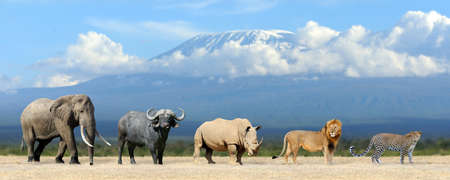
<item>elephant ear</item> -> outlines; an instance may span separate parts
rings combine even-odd
[[[73,96],[63,96],[54,101],[50,108],[50,111],[53,115],[54,116],[60,119],[68,119],[72,114],[72,104],[71,100]]]

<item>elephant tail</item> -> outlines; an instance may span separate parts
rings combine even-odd
[[[21,141],[21,147],[20,145],[21,151],[24,151],[24,139],[22,136]]]
[[[285,134],[283,142],[283,148],[281,152],[278,156],[272,156],[272,159],[275,159],[283,155],[285,152],[287,144],[287,138]]]

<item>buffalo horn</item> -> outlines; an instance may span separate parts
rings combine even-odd
[[[158,113],[155,113],[154,117],[153,115],[152,117],[149,113],[154,110],[153,108],[149,108],[146,113],[146,115],[148,119],[153,121],[158,115]]]
[[[182,115],[180,117],[176,117],[176,120],[181,121],[184,119],[185,115],[185,113],[183,109],[182,108],[178,108],[181,112],[182,110]]]

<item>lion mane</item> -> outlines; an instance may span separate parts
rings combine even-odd
[[[323,151],[325,158],[325,162],[328,164],[332,163],[332,159],[340,138],[342,134],[342,124],[340,120],[336,119],[333,119],[328,121],[320,131],[294,130],[289,132],[284,136],[283,149],[279,156],[273,156],[272,159],[278,158],[280,156],[285,152],[286,152],[284,156],[287,164],[288,158],[291,153],[293,153],[293,160],[296,164],[296,158],[300,147],[310,152]]]
[[[339,120],[335,119],[331,119],[333,120],[328,121],[320,131],[322,135],[326,137],[327,142],[328,146],[329,149],[334,151],[334,150],[337,146],[342,133],[342,124]],[[336,135],[333,137],[332,138],[330,134],[333,129],[331,128],[336,128]]]

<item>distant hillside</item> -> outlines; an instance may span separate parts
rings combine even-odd
[[[41,97],[56,98],[63,95],[78,93],[88,94],[92,99],[96,107],[96,117],[98,121],[110,122],[114,123],[129,110],[137,110],[144,111],[149,107],[162,108],[172,108],[181,107],[186,110],[186,122],[200,122],[218,117],[229,118],[246,117],[256,124],[261,124],[267,127],[279,128],[300,127],[304,126],[314,127],[332,118],[339,118],[347,125],[394,123],[407,124],[411,118],[418,121],[433,120],[448,120],[450,116],[450,95],[448,91],[450,87],[450,76],[423,78],[361,78],[357,79],[343,78],[323,78],[315,80],[302,79],[294,76],[279,76],[245,77],[230,79],[220,80],[210,78],[170,76],[158,74],[138,74],[135,75],[107,76],[89,81],[72,87],[19,89],[15,94],[6,94],[0,93],[0,108],[1,120],[0,125],[18,125],[20,114],[24,107],[33,100]]]
[[[450,137],[450,132],[448,129],[449,120],[413,119],[408,119],[406,123],[388,123],[366,124],[355,125],[349,124],[343,124],[343,138],[349,139],[356,138],[367,138],[372,136],[377,133],[384,132],[404,134],[410,131],[419,130],[423,132],[423,139],[445,137]],[[258,133],[258,135],[266,140],[273,141],[281,141],[285,133],[291,130],[299,129],[319,131],[323,126],[297,126],[281,128],[267,127],[263,125],[263,128]],[[171,130],[169,140],[183,140],[192,141],[196,128],[203,122],[187,121],[180,122],[180,127]],[[20,125],[13,125],[11,126],[0,126],[0,144],[15,144],[19,145],[22,134]],[[106,137],[112,141],[115,142],[117,138],[117,122],[105,121],[98,121],[97,126],[98,130]],[[78,128],[74,131],[78,140],[81,141],[81,139]],[[52,141],[57,143],[57,140]]]

